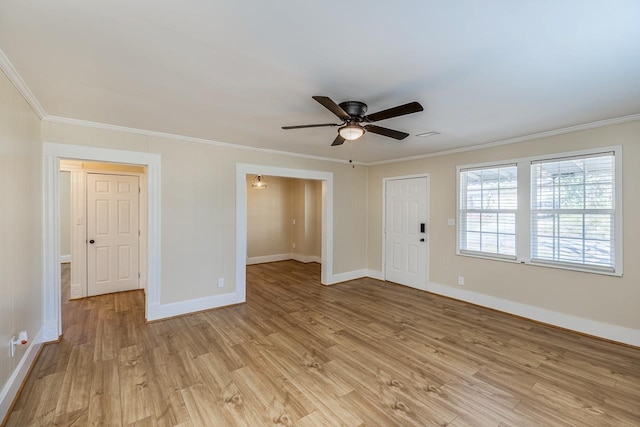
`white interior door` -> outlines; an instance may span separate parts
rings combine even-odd
[[[426,290],[428,271],[428,208],[427,204],[428,196],[428,183],[426,177],[391,180],[386,181],[385,199],[385,280],[420,289]]]
[[[139,268],[138,261],[139,228],[138,223],[139,185],[137,176],[130,176],[88,173],[87,178],[87,296],[138,289]]]

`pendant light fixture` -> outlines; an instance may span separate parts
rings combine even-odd
[[[267,183],[261,175],[256,175],[252,181],[252,188],[255,189],[264,189],[267,187]]]

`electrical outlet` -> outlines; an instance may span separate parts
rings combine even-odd
[[[218,278],[218,282],[217,283],[219,288],[225,287],[224,286],[224,278]]]
[[[458,276],[458,285],[463,286],[464,286],[464,276]]]
[[[292,243],[293,250],[294,249],[296,248],[296,244],[294,243]]]
[[[294,218],[292,221],[294,226],[296,223],[296,219]]]
[[[448,218],[448,226],[455,226],[455,219],[453,218]]]

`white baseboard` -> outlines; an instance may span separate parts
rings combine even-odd
[[[174,303],[151,305],[147,314],[147,321],[159,320],[172,317],[226,306],[245,302],[246,301],[237,294],[239,293],[230,293],[183,301]]]
[[[360,269],[342,273],[333,274],[328,281],[326,285],[331,285],[351,280],[353,280],[367,276],[367,269]]]
[[[321,263],[321,257],[313,255],[305,255],[293,253],[291,255],[291,259],[304,263],[308,263],[312,262]]]
[[[367,269],[366,272],[366,276],[372,278],[379,280],[384,280],[384,276],[382,271]]]
[[[292,259],[292,253],[285,253],[283,254],[279,254],[263,256],[253,257],[247,257],[246,265],[250,265],[264,263],[274,262],[287,260]]]
[[[42,330],[40,330],[32,340],[18,364],[12,375],[11,375],[0,393],[0,424],[4,420],[20,388],[36,358],[37,355],[42,345]]]
[[[60,263],[70,263],[71,261],[71,255],[61,255],[60,259]]]
[[[558,312],[499,298],[453,287],[430,282],[426,291],[501,311],[559,327],[618,342],[640,347],[640,330],[605,323]]]
[[[314,255],[305,255],[294,253],[286,253],[280,254],[254,257],[247,257],[246,265],[250,265],[257,264],[274,262],[288,260],[294,260],[305,263],[314,262],[321,263],[321,257]]]
[[[76,299],[83,298],[84,296],[82,290],[82,285],[80,284],[74,284],[70,285],[70,298],[72,299]]]

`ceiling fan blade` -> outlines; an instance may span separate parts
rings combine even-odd
[[[350,120],[350,115],[344,111],[341,107],[328,97],[322,96],[313,96],[312,98],[321,104],[335,115],[341,119],[346,120]]]
[[[391,108],[375,113],[366,116],[365,120],[369,122],[374,122],[383,120],[391,118],[423,111],[423,108],[421,104],[417,102],[412,102],[406,104]]]
[[[339,126],[339,124],[329,123],[325,124],[314,124],[304,125],[288,126],[284,126],[281,128],[287,130],[291,129],[310,128],[318,127],[335,126]]]
[[[367,125],[363,127],[367,130],[366,131],[395,139],[400,140],[404,139],[410,135],[404,132],[394,130],[374,125]]]
[[[335,146],[342,145],[345,141],[345,140],[342,136],[338,134],[337,136],[331,145],[331,146]]]

